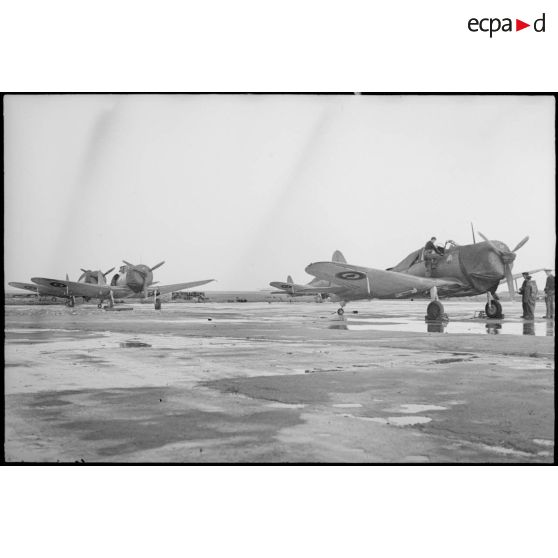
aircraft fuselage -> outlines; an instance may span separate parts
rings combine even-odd
[[[488,291],[496,290],[500,282],[505,276],[504,264],[499,256],[494,251],[486,241],[480,243],[447,248],[442,256],[435,255],[435,265],[428,267],[423,256],[406,270],[400,270],[401,272],[420,277],[428,277],[446,279],[454,279],[470,287],[449,296],[464,296],[484,293]],[[498,241],[493,241],[502,251],[509,252],[508,246]]]

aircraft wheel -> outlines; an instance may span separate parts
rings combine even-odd
[[[492,300],[485,305],[485,312],[487,317],[489,318],[502,319],[502,308],[501,303],[495,300]]]
[[[67,303],[70,308],[74,307],[75,303],[73,299],[70,298]]]
[[[160,310],[161,308],[161,301],[158,299],[157,299],[154,304],[155,311],[156,310]]]
[[[97,308],[100,309],[102,308],[102,304],[100,301],[97,305]]]
[[[429,303],[427,310],[427,319],[432,321],[439,320],[442,318],[444,312],[444,308],[441,302],[436,300]]]
[[[341,316],[344,314],[344,310],[343,308],[340,308],[337,310],[337,314]]]

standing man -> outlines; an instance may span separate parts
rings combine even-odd
[[[533,320],[536,302],[536,298],[538,291],[536,284],[532,279],[528,272],[523,272],[524,282],[519,292],[522,296],[523,315],[522,316],[523,319]]]
[[[432,272],[436,270],[437,266],[437,255],[442,257],[443,253],[437,245],[436,247],[436,237],[432,237],[425,245],[424,250],[424,259],[426,271],[426,277],[432,277]]]
[[[544,289],[545,295],[546,311],[546,315],[542,318],[554,319],[555,292],[555,277],[552,273],[552,269],[544,269],[547,276],[546,284]]]

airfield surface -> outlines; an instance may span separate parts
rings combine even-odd
[[[132,311],[106,312],[91,305],[61,306],[5,306],[5,457],[8,462],[253,462],[514,463],[552,463],[554,458],[554,325],[551,320],[520,321],[521,304],[504,302],[505,320],[497,322],[471,318],[484,303],[463,301],[444,303],[451,320],[442,334],[424,322],[426,301],[375,301],[348,304],[344,319],[334,314],[338,306],[328,303],[165,304],[160,312],[149,305],[135,304]],[[544,313],[544,304],[537,305],[537,315]]]

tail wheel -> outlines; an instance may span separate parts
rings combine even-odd
[[[337,314],[341,316],[342,315],[344,314],[344,310],[343,308],[339,308],[337,311]]]
[[[490,318],[500,319],[503,317],[502,312],[502,308],[501,303],[496,300],[492,300],[485,305],[485,312],[487,317]]]
[[[432,321],[436,320],[440,320],[443,316],[444,308],[441,302],[436,300],[429,303],[427,310],[427,319]]]

